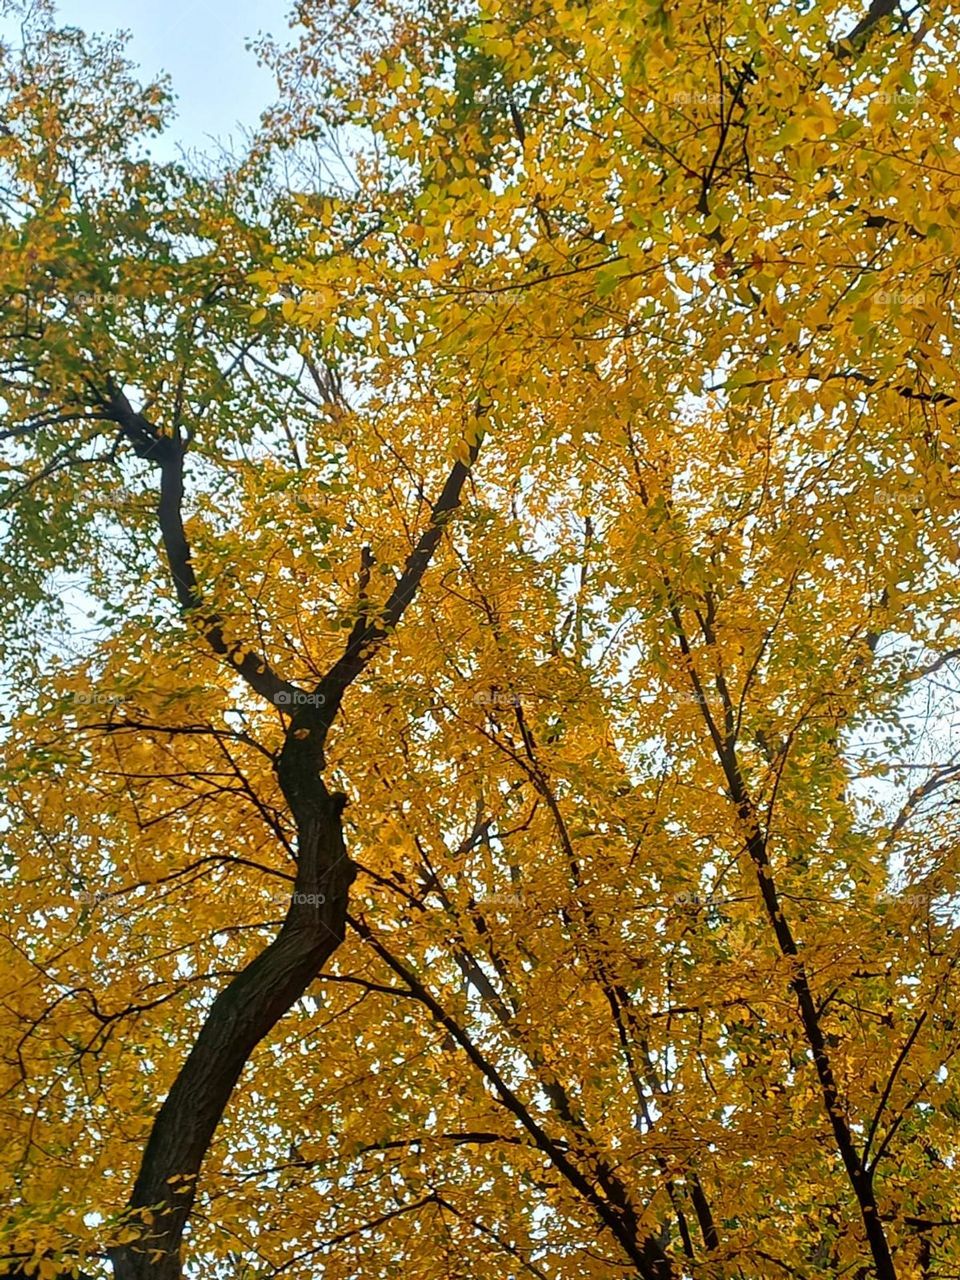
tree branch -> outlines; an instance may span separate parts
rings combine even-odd
[[[297,701],[299,690],[272,670],[264,657],[248,649],[242,650],[228,642],[224,634],[224,620],[218,613],[205,611],[203,598],[193,565],[190,546],[183,526],[182,507],[184,493],[183,472],[186,443],[182,438],[162,435],[142,414],[135,412],[123,392],[108,380],[109,396],[105,403],[111,419],[117,423],[139,457],[156,464],[160,474],[160,492],[157,511],[162,541],[181,612],[197,620],[210,647],[256,692],[277,705],[290,705]]]

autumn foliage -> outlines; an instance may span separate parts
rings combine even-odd
[[[960,1273],[960,825],[960,592],[958,14],[952,6],[758,5],[751,0],[300,0],[293,45],[259,47],[276,71],[279,97],[241,157],[161,165],[146,146],[171,113],[168,86],[138,84],[118,43],[61,30],[43,5],[0,61],[0,434],[3,438],[4,902],[0,932],[0,1254],[9,1277],[490,1280],[942,1279]]]

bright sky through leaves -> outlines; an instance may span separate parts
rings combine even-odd
[[[171,103],[114,42],[58,29],[45,5],[0,65],[0,657],[9,679],[0,743],[4,846],[0,858],[0,1278],[115,1280],[942,1280],[960,1274],[960,276],[960,14],[954,6],[692,0],[301,0],[293,42],[260,47],[277,76],[276,105],[230,162],[157,164]],[[189,124],[200,136],[261,105],[230,99],[222,30],[186,49],[173,26],[133,51],[144,66],[209,63],[225,84],[195,86]],[[96,627],[78,651],[57,586],[80,581]]]
[[[134,0],[61,0],[57,10],[60,22],[94,32],[130,31],[129,53],[146,79],[165,71],[170,76],[177,100],[177,116],[166,136],[152,148],[162,158],[175,156],[179,147],[214,151],[213,139],[240,147],[242,129],[254,127],[261,111],[273,100],[275,85],[270,71],[257,65],[254,54],[246,49],[246,41],[266,32],[281,40],[286,35],[289,4],[282,0]],[[0,33],[10,35],[16,32],[15,22],[0,20]]]

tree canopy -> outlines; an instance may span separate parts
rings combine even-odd
[[[493,1280],[773,1280],[777,1277],[930,1280],[960,1273],[959,749],[953,729],[960,703],[960,409],[956,362],[960,171],[954,101],[960,58],[955,7],[635,0],[300,0],[293,43],[257,46],[277,75],[277,100],[236,156],[157,163],[148,143],[170,123],[171,86],[140,83],[119,40],[84,36],[40,3],[0,59],[0,382],[4,845],[0,942],[0,1255],[8,1277]]]

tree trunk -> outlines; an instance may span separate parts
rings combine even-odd
[[[257,1044],[289,1011],[343,940],[349,887],[356,870],[345,853],[341,817],[346,797],[328,791],[317,773],[315,752],[290,735],[279,765],[280,780],[298,825],[298,869],[292,898],[280,933],[217,997],[155,1120],[130,1201],[131,1219],[141,1230],[136,1239],[109,1251],[116,1280],[181,1280],[180,1248],[183,1231],[194,1201],[198,1174],[217,1126],[245,1064]]]

